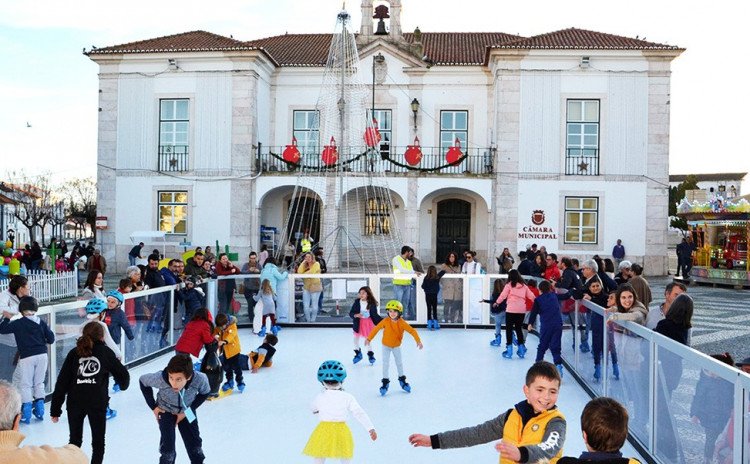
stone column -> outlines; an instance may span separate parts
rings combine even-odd
[[[646,206],[646,235],[644,269],[645,275],[665,275],[667,271],[667,235],[669,168],[669,123],[670,109],[669,105],[670,93],[670,62],[673,57],[649,57],[648,114],[648,143],[647,166],[648,180]]]
[[[517,242],[518,202],[519,169],[520,117],[520,62],[522,57],[504,57],[497,65],[495,85],[497,88],[495,106],[496,104],[495,132],[497,136],[497,152],[495,156],[495,183],[493,190],[490,221],[494,225],[493,256],[497,255],[503,247],[507,247],[515,253],[518,249]]]
[[[374,13],[372,0],[362,0],[361,5],[361,15],[362,13],[360,32],[360,36],[365,37],[369,37],[373,35],[373,15]]]
[[[117,220],[116,216],[117,176],[116,172],[117,160],[118,89],[119,85],[119,75],[115,73],[105,73],[105,64],[100,63],[99,91],[98,135],[97,172],[97,216],[107,217],[108,222],[107,229],[97,231],[97,242],[101,249],[110,269],[110,273],[119,273],[124,271],[128,264],[127,255],[130,249],[127,244],[118,250],[116,246],[116,234]],[[127,214],[122,210],[120,214]]]
[[[390,28],[389,35],[394,39],[401,39],[402,33],[401,23],[400,19],[401,7],[401,0],[391,0],[390,3],[389,15],[390,17]]]
[[[232,122],[231,145],[231,164],[233,176],[248,176],[251,171],[252,146],[257,138],[257,106],[258,74],[252,70],[232,75]],[[253,245],[252,240],[253,230],[258,227],[252,220],[252,196],[253,180],[244,178],[230,180],[230,241],[231,251],[240,253],[240,258],[247,255]]]

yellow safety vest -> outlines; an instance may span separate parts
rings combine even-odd
[[[521,415],[514,408],[508,416],[503,431],[503,441],[510,443],[518,447],[530,445],[537,445],[541,443],[548,423],[554,418],[560,417],[564,419],[562,413],[557,409],[548,410],[532,418],[523,426]],[[559,452],[548,462],[551,464],[555,464],[560,458],[562,454],[562,447]],[[516,462],[500,457],[500,464],[511,464]]]
[[[403,259],[400,255],[396,257],[401,265],[401,267],[409,270],[413,270],[411,261]],[[392,283],[395,285],[400,285],[404,286],[407,285],[411,285],[412,280],[411,277],[408,279],[393,279]],[[393,273],[398,274],[402,271],[395,266],[393,266]]]
[[[312,242],[308,239],[304,238],[302,239],[301,240],[301,248],[303,253],[306,253],[311,251],[312,247]]]

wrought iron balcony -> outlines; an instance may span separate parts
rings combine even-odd
[[[599,160],[598,149],[586,148],[568,148],[565,163],[565,175],[599,176]]]
[[[183,172],[189,170],[189,146],[185,145],[163,145],[159,147],[158,162],[158,172]]]
[[[446,157],[446,148],[421,146],[422,158],[417,162],[412,158],[412,164],[408,163],[405,154],[408,147],[392,147],[388,150],[372,150],[360,152],[361,147],[357,147],[355,153],[342,155],[347,152],[346,147],[338,147],[339,159],[332,167],[323,162],[320,150],[304,150],[300,146],[300,160],[296,163],[285,161],[283,157],[285,147],[263,146],[255,155],[255,170],[267,174],[282,174],[297,173],[300,169],[318,171],[339,170],[356,173],[383,172],[387,175],[391,174],[420,173],[440,175],[451,174],[490,176],[495,172],[494,159],[494,151],[489,148],[461,148],[462,155],[454,163],[449,163]]]

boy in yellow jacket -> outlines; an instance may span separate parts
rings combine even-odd
[[[390,300],[386,305],[386,309],[389,317],[381,320],[372,330],[367,338],[371,342],[378,332],[382,329],[384,330],[382,341],[383,349],[383,374],[382,385],[379,390],[383,397],[387,392],[390,381],[388,377],[389,371],[390,355],[393,354],[399,375],[398,379],[403,390],[408,393],[412,390],[410,386],[406,381],[406,377],[403,373],[403,367],[400,347],[403,337],[405,331],[412,335],[417,343],[417,347],[421,350],[423,346],[419,337],[415,329],[402,319],[403,307],[402,303],[397,300]]]
[[[231,393],[234,387],[236,377],[237,387],[241,394],[245,389],[239,355],[241,350],[236,318],[220,312],[215,318],[216,326],[214,330],[214,335],[219,335],[219,345],[223,347],[223,366],[227,381],[222,387],[222,393]]]
[[[561,379],[560,374],[555,365],[545,361],[536,362],[528,371],[523,391],[526,399],[495,418],[478,425],[431,435],[413,434],[409,436],[409,442],[416,447],[431,447],[435,449],[445,449],[467,447],[499,440],[495,447],[500,453],[500,464],[539,462],[543,461],[554,464],[560,459],[566,436],[566,420],[556,407]]]

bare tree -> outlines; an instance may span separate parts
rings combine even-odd
[[[96,198],[97,194],[96,187],[96,181],[92,178],[78,178],[67,181],[59,191],[66,205],[66,218],[74,223],[77,229],[79,228],[85,231],[85,226],[88,225],[95,237],[96,231],[96,211],[97,207]]]
[[[8,183],[4,185],[12,190],[8,194],[15,202],[14,215],[28,230],[32,241],[36,240],[36,231],[38,227],[41,232],[41,243],[44,247],[45,237],[44,227],[51,221],[53,205],[52,193],[49,182],[50,177],[49,173],[36,176],[32,176],[21,171],[10,173],[10,177],[14,179],[14,183]]]

